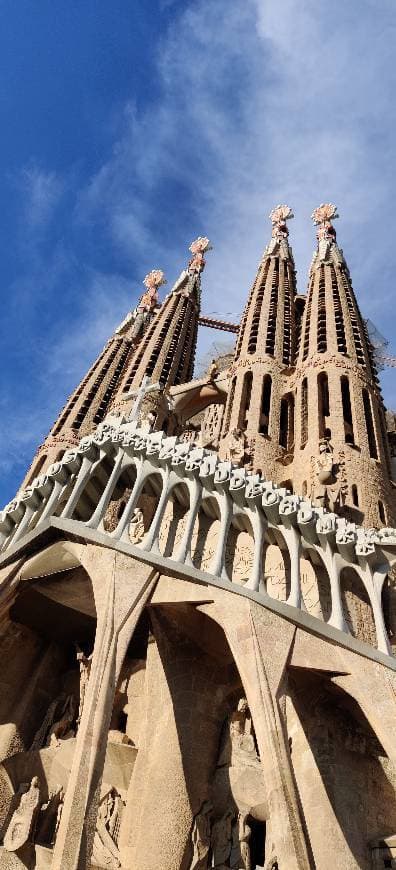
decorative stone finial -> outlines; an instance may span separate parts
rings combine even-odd
[[[311,217],[316,226],[321,224],[330,222],[335,219],[339,217],[337,212],[337,208],[334,204],[330,203],[324,203],[317,207],[313,212]]]
[[[149,272],[145,277],[143,283],[149,290],[158,287],[167,283],[163,271],[157,269]]]
[[[286,221],[290,219],[295,218],[291,208],[286,205],[277,205],[271,212],[269,216],[273,225],[273,233],[274,235],[274,230],[283,228],[287,233]]]
[[[294,217],[292,209],[286,205],[277,205],[271,212],[269,216],[272,223],[272,237],[265,253],[268,255],[278,255],[285,259],[290,258],[292,254],[288,244],[288,237],[289,233],[287,228],[286,221]]]
[[[207,237],[199,237],[192,242],[189,248],[193,255],[188,264],[188,270],[190,274],[200,274],[204,269],[206,262],[203,256],[204,252],[214,249],[210,241]]]

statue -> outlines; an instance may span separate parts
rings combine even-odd
[[[42,723],[35,735],[32,743],[30,747],[30,751],[34,751],[39,750],[48,744],[49,735],[54,731],[54,723],[57,723],[64,715],[67,709],[71,710],[73,704],[73,716],[70,721],[70,725],[74,717],[74,700],[72,696],[67,696],[62,692],[55,700],[51,702],[46,713]]]
[[[79,710],[77,722],[77,726],[79,726],[81,721],[84,703],[88,685],[92,661],[92,653],[88,658],[81,649],[78,644],[75,644],[77,652],[77,659],[80,669],[80,687]]]
[[[211,843],[210,832],[210,819],[209,815],[212,809],[212,805],[209,801],[205,801],[202,806],[200,812],[194,817],[192,832],[191,836],[193,848],[193,855],[190,870],[207,870],[208,866],[208,856]]]
[[[247,816],[239,814],[238,821],[238,826],[240,850],[243,870],[252,870],[249,844],[251,835],[251,829],[247,822]]]
[[[142,510],[140,508],[136,507],[133,511],[132,517],[130,521],[129,528],[129,536],[131,544],[136,544],[140,543],[143,539],[145,532],[144,519]]]
[[[95,834],[94,839],[92,858],[92,863],[102,867],[111,868],[111,870],[121,867],[121,862],[117,842],[121,819],[122,810],[124,805],[120,797],[113,788],[103,799],[99,807]]]
[[[232,430],[228,446],[227,457],[230,461],[242,466],[245,457],[245,436],[243,432],[239,427]]]
[[[231,853],[232,839],[232,813],[229,811],[228,813],[213,824],[212,829],[211,841],[213,856],[213,867],[217,870],[225,870],[229,866],[228,861]]]
[[[9,852],[14,852],[18,850],[26,844],[34,831],[39,810],[40,796],[39,781],[37,776],[32,778],[30,785],[25,783],[21,787],[22,793],[17,807],[13,813],[3,840],[3,846]]]
[[[237,710],[232,713],[230,719],[230,733],[232,752],[249,756],[252,761],[258,761],[253,732],[252,722],[248,704],[246,698],[242,698],[238,703]]]
[[[336,467],[333,461],[333,448],[329,438],[322,438],[319,443],[319,456],[316,460],[315,467],[317,482],[313,484],[312,496],[314,503],[320,507],[326,508],[332,512],[342,507],[344,503],[344,496],[342,486],[338,483],[336,473]]]
[[[60,717],[55,723],[51,725],[47,739],[46,746],[53,748],[59,747],[61,739],[67,739],[75,734],[72,724],[75,717],[75,707],[73,695],[69,695],[66,700],[61,712]]]
[[[210,380],[214,380],[219,375],[220,371],[217,364],[215,359],[212,359],[208,374]]]

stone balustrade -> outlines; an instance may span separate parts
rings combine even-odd
[[[82,439],[77,447],[66,452],[61,460],[48,468],[0,512],[0,552],[4,552],[21,541],[26,534],[52,516],[61,517],[106,533],[113,540],[132,543],[145,552],[160,553],[161,530],[169,504],[183,492],[184,511],[183,522],[172,553],[164,556],[180,564],[194,566],[192,547],[198,516],[204,505],[214,505],[217,526],[209,562],[198,567],[207,574],[208,584],[212,577],[231,582],[230,557],[227,545],[231,527],[248,530],[252,544],[247,576],[235,581],[260,594],[264,605],[270,596],[264,565],[264,552],[268,541],[277,543],[286,555],[289,567],[289,582],[285,602],[290,608],[307,609],[302,587],[301,559],[307,557],[328,577],[330,607],[327,622],[340,631],[351,633],[342,599],[342,572],[348,567],[359,579],[366,603],[371,610],[376,646],[383,653],[392,654],[384,617],[383,589],[389,572],[396,560],[396,529],[366,529],[313,505],[310,501],[226,461],[220,461],[215,453],[161,432],[147,433],[132,423],[122,423],[117,427],[104,422],[91,436]],[[141,510],[142,496],[152,486],[151,502],[155,504],[148,519]],[[120,510],[109,531],[106,525],[109,507],[115,501]],[[127,495],[121,504],[122,489],[119,482],[128,480],[129,486],[124,488]]]

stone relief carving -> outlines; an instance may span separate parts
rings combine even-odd
[[[246,438],[242,430],[238,428],[236,428],[231,431],[227,449],[227,453],[226,456],[228,460],[238,465],[242,465],[245,457],[246,449]]]
[[[36,775],[29,784],[25,784],[21,786],[19,802],[17,807],[13,813],[4,836],[3,843],[5,849],[10,852],[15,852],[28,842],[34,832],[40,801],[40,794],[39,781]]]
[[[109,870],[115,870],[121,866],[121,861],[118,846],[118,839],[122,815],[124,804],[119,794],[115,789],[111,789],[103,798],[99,806],[96,828],[94,839],[92,859],[92,863],[102,868],[109,868]]]
[[[80,671],[80,684],[79,707],[77,722],[77,727],[80,724],[82,716],[85,699],[87,691],[92,661],[92,653],[88,657],[81,649],[77,643],[76,646],[76,656]]]
[[[143,513],[139,507],[135,507],[133,511],[132,517],[129,524],[129,539],[132,544],[136,544],[140,543],[143,539],[145,532],[145,527]]]
[[[340,479],[340,468],[334,464],[333,457],[333,448],[329,439],[325,438],[319,442],[319,456],[314,462],[315,477],[312,488],[311,496],[315,504],[321,507],[334,511],[340,509],[345,504],[345,483],[343,486]]]

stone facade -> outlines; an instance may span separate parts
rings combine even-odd
[[[214,362],[200,379],[192,378],[206,237],[191,244],[192,259],[161,306],[157,297],[164,275],[158,268],[145,277],[146,289],[64,409],[34,461],[22,489],[0,514],[0,863],[0,868],[71,870],[311,870],[368,870],[393,866],[396,858],[396,755],[393,736],[396,718],[396,623],[394,499],[384,415],[371,349],[332,224],[335,206],[323,205],[313,213],[319,235],[305,303],[296,293],[294,264],[285,221],[293,216],[287,205],[271,212],[273,229],[245,310],[233,359]],[[387,414],[388,431],[394,432],[394,416]]]

